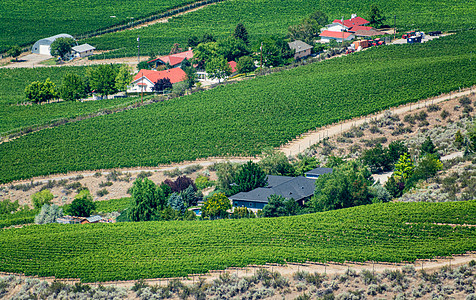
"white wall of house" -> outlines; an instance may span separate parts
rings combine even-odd
[[[152,92],[152,87],[153,89],[154,84],[146,78],[144,77],[143,79],[139,79],[133,82],[132,82],[130,86],[128,86],[127,92],[129,93],[148,92]]]
[[[93,55],[93,50],[89,50],[87,51],[79,52],[75,52],[74,56],[79,58],[86,57],[92,55]]]
[[[348,29],[347,27],[339,23],[333,23],[325,26],[321,31],[328,30],[328,31],[341,32],[343,30]]]

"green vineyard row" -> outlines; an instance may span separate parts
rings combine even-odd
[[[470,59],[476,42],[476,32],[470,31],[419,45],[394,45],[369,50],[349,56],[337,58],[214,89],[120,113],[98,117],[30,134],[7,143],[0,144],[0,183],[37,176],[71,171],[104,169],[135,166],[149,166],[215,156],[236,156],[260,154],[265,147],[271,146],[276,147],[311,129],[354,117],[362,116],[394,106],[423,99],[476,84],[476,64]]]
[[[168,54],[174,43],[180,43],[182,47],[186,47],[188,38],[192,35],[200,37],[205,33],[209,33],[219,38],[229,36],[239,22],[243,23],[249,32],[251,41],[256,41],[261,37],[273,35],[285,35],[289,26],[296,24],[316,10],[321,10],[327,14],[331,23],[334,19],[349,18],[354,13],[365,18],[369,16],[370,4],[377,4],[387,19],[386,24],[393,26],[395,15],[398,30],[418,29],[426,31],[443,30],[458,30],[476,27],[476,17],[473,3],[469,1],[442,1],[424,0],[416,2],[412,0],[393,1],[373,0],[352,0],[348,1],[340,0],[310,0],[306,1],[298,0],[229,0],[224,2],[176,17],[165,23],[161,23],[135,30],[130,30],[108,34],[99,37],[88,39],[87,42],[102,50],[118,49],[105,57],[130,56],[137,55],[137,44],[136,39],[140,34],[141,42],[141,53],[147,55]]]
[[[397,262],[457,254],[476,250],[476,227],[444,226],[432,224],[442,222],[475,224],[476,201],[441,203],[392,203],[368,205],[335,211],[290,217],[233,220],[152,222],[74,225],[32,225],[20,229],[0,231],[0,271],[23,273],[27,275],[56,276],[60,278],[80,278],[85,282],[163,277],[177,277],[231,267],[241,267],[251,264],[298,262],[312,261],[319,262],[370,261]]]

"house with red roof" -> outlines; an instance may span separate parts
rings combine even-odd
[[[152,66],[155,70],[156,69],[160,66],[164,66],[168,64],[169,65],[174,68],[177,67],[181,67],[181,63],[186,59],[189,60],[193,58],[193,50],[189,50],[184,52],[163,56],[161,56],[155,59],[148,61],[148,64]]]
[[[332,22],[335,23],[339,23],[344,25],[348,27],[359,26],[365,25],[371,23],[361,17],[357,17],[357,15],[356,14],[352,14],[351,18],[347,20],[342,20],[336,19]]]
[[[136,74],[127,91],[131,93],[138,92],[152,92],[153,85],[160,79],[169,78],[172,84],[173,84],[186,80],[186,73],[182,69],[178,68],[173,68],[167,70],[159,71],[142,69]]]
[[[324,30],[319,36],[320,36],[322,42],[331,42],[329,41],[334,40],[339,43],[343,41],[350,41],[355,38],[355,34],[348,32],[341,32]]]

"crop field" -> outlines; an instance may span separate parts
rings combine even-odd
[[[162,277],[177,277],[231,267],[241,267],[251,264],[298,262],[312,261],[317,262],[372,261],[392,262],[411,261],[421,258],[459,254],[475,250],[476,228],[459,226],[455,227],[436,225],[432,223],[476,224],[476,201],[462,202],[430,203],[393,203],[369,205],[322,213],[289,217],[233,220],[152,222],[76,225],[35,225],[13,230],[0,231],[0,270],[21,273],[28,275],[53,276],[60,278],[80,278],[85,282]]]
[[[7,182],[18,179],[63,172],[134,166],[148,166],[214,156],[257,155],[267,146],[276,147],[311,129],[342,120],[364,115],[398,105],[434,96],[476,83],[476,65],[470,61],[476,40],[476,32],[472,31],[416,45],[397,45],[377,48],[347,56],[305,66],[183,97],[116,114],[98,117],[34,133],[0,145],[0,182]]]
[[[36,125],[42,125],[63,118],[70,118],[95,112],[101,109],[110,108],[121,106],[134,101],[134,98],[122,99],[111,99],[98,101],[76,102],[61,102],[42,105],[17,105],[27,101],[24,92],[26,86],[34,81],[41,81],[50,78],[59,88],[64,75],[68,73],[74,73],[80,75],[84,75],[87,67],[44,67],[36,68],[0,69],[0,134],[10,131]]]
[[[137,55],[137,35],[141,36],[141,53],[148,54],[168,54],[173,44],[179,43],[186,48],[187,38],[192,35],[201,36],[205,33],[210,33],[217,37],[222,37],[230,35],[238,23],[242,22],[248,30],[251,40],[255,42],[259,37],[278,34],[282,35],[286,34],[288,27],[297,23],[315,10],[321,10],[327,14],[330,22],[335,19],[344,16],[347,20],[353,12],[364,18],[368,16],[370,4],[377,4],[387,18],[387,24],[393,26],[393,16],[397,15],[397,26],[399,30],[418,29],[427,31],[440,30],[454,30],[472,28],[476,27],[476,15],[473,1],[455,0],[451,1],[441,0],[436,1],[428,0],[418,1],[408,0],[398,1],[352,0],[348,1],[314,0],[303,1],[299,0],[230,0],[171,19],[166,23],[161,23],[136,30],[119,32],[105,35],[87,40],[91,44],[102,50],[121,49],[109,54],[110,57],[127,55],[132,56]]]
[[[73,36],[118,24],[125,24],[131,20],[147,16],[159,12],[163,12],[172,8],[195,2],[191,0],[168,0],[154,1],[120,0],[115,1],[97,0],[82,1],[78,0],[48,2],[37,0],[16,1],[12,0],[1,0],[0,5],[0,52],[12,45],[33,43],[37,40],[61,33],[67,33]]]

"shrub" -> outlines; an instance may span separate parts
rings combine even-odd
[[[105,181],[107,182],[101,182],[99,185],[99,187],[106,187],[111,186],[114,184],[110,181]]]
[[[184,173],[178,168],[176,168],[174,169],[169,171],[165,171],[163,172],[165,176],[171,177],[175,177],[180,176]]]
[[[97,178],[101,177],[102,175],[102,173],[100,172],[96,172],[93,176]]]
[[[431,105],[430,104],[427,108],[427,111],[430,112],[435,112],[441,110],[441,109],[438,105],[434,104]]]
[[[377,278],[373,273],[368,270],[362,270],[360,274],[360,278],[361,276],[363,280],[366,285],[372,284],[376,284],[377,282]]]
[[[445,110],[443,110],[440,115],[442,119],[446,119],[450,114]]]
[[[202,169],[204,167],[198,164],[194,164],[196,165],[192,165],[185,168],[183,172],[185,174],[191,174]]]
[[[107,180],[110,181],[118,181],[120,176],[122,175],[122,172],[121,172],[114,170],[110,172],[106,177]]]
[[[377,133],[381,134],[382,132],[378,127],[374,125],[375,126],[370,127],[370,129],[369,129],[372,134],[376,134]]]
[[[36,193],[31,196],[32,202],[35,208],[41,208],[46,204],[50,204],[52,199],[54,198],[53,194],[47,189],[41,191]]]
[[[153,173],[149,171],[148,172],[144,171],[141,171],[137,176],[137,178],[141,179],[152,176],[153,174]]]
[[[198,189],[204,189],[210,186],[211,186],[211,184],[209,178],[205,176],[198,176],[195,181],[195,184]]]
[[[104,189],[98,190],[96,193],[97,196],[102,197],[110,193],[109,192],[105,187]]]

